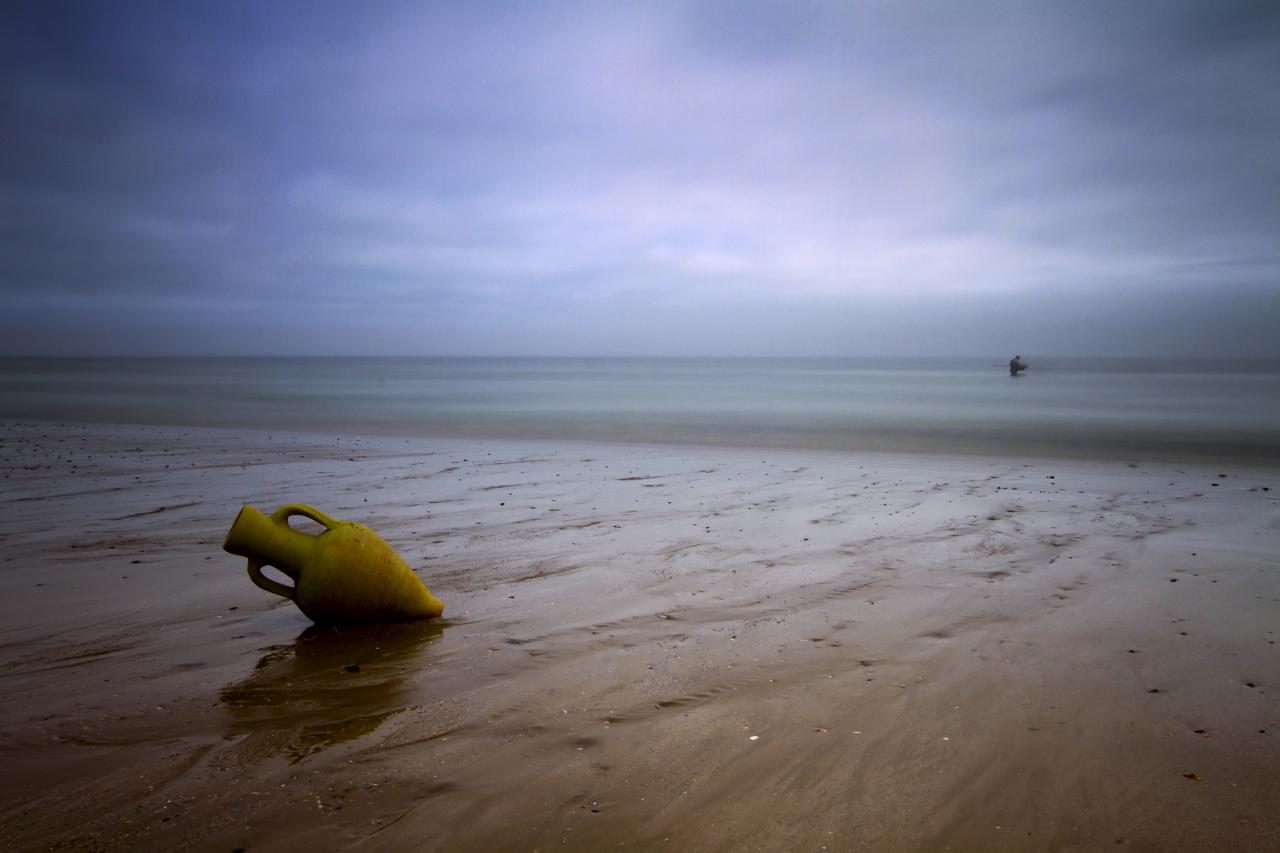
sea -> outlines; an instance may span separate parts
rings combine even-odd
[[[155,424],[339,434],[639,443],[1026,457],[1193,460],[1280,464],[1280,361],[1028,358],[1030,370],[1011,378],[1005,358],[827,359],[791,358],[236,358],[0,358],[0,417],[9,422],[36,421]]]

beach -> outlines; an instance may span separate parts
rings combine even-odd
[[[2,734],[5,767],[0,835],[10,850],[919,850],[1280,850],[1280,470],[1259,463],[1050,458],[379,435],[9,421],[3,425]],[[244,502],[266,511],[295,500],[374,528],[447,605],[443,619],[397,626],[315,629],[292,603],[256,588],[220,542]]]

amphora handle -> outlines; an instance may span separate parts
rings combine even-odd
[[[261,588],[291,600],[295,600],[296,592],[295,587],[283,584],[265,576],[262,570],[265,564],[251,558],[247,561],[247,571],[252,581]]]
[[[270,516],[271,522],[288,526],[289,517],[300,515],[311,519],[321,524],[329,531],[338,526],[339,522],[314,508],[303,504],[294,503],[284,505],[275,510]],[[264,575],[262,569],[267,564],[249,557],[247,565],[247,571],[252,581],[262,589],[292,600],[296,600],[296,588],[278,582]],[[309,535],[291,528],[292,532],[301,535]]]
[[[323,525],[327,530],[331,530],[339,524],[339,522],[314,508],[300,503],[293,503],[281,506],[272,513],[270,517],[273,522],[287,522],[287,518],[300,515],[311,519]]]

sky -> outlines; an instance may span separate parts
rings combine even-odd
[[[1280,357],[1280,4],[1273,2],[571,2],[6,2],[0,36],[0,355],[747,355],[751,356],[1050,355]]]

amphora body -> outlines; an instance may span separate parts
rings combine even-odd
[[[255,585],[292,600],[307,617],[320,624],[406,621],[440,616],[445,606],[431,594],[402,558],[371,529],[350,521],[336,520],[303,504],[286,504],[267,516],[246,503],[240,511],[223,542],[224,550],[248,558],[248,573]],[[295,514],[311,518],[327,529],[315,536],[291,528],[287,520]],[[294,581],[291,587],[263,575],[264,565],[274,567]]]

